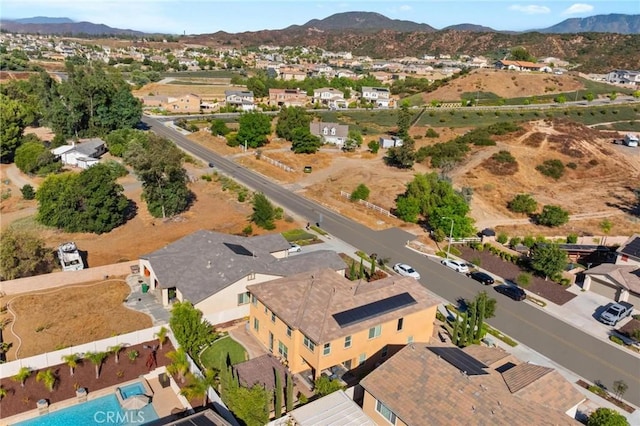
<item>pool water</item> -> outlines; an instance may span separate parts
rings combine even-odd
[[[146,393],[144,386],[139,382],[138,382],[125,386],[119,388],[121,395],[123,399],[127,399],[129,397],[136,395],[145,395]]]
[[[140,410],[123,410],[118,402],[116,396],[112,394],[79,404],[28,420],[16,424],[13,426],[80,426],[101,425],[138,426],[158,419],[159,418],[151,403]]]

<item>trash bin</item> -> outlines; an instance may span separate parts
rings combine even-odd
[[[142,286],[142,293],[147,293],[149,289],[149,285],[145,283],[143,283]]]

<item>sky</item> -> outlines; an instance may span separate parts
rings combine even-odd
[[[613,13],[640,14],[640,0],[599,0],[582,2],[559,0],[536,1],[532,0],[386,0],[327,0],[323,1],[309,0],[252,1],[246,0],[0,0],[0,19],[14,19],[38,16],[57,17],[66,17],[76,21],[87,21],[123,29],[174,34],[203,34],[224,31],[232,33],[270,29],[281,29],[294,24],[301,25],[312,19],[322,19],[336,13],[352,11],[376,12],[393,19],[400,19],[429,24],[437,29],[456,24],[469,23],[487,26],[497,30],[510,30],[519,31],[552,26],[566,19]]]

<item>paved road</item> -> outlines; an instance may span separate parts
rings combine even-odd
[[[177,145],[208,162],[213,162],[217,168],[253,189],[262,192],[274,202],[313,223],[318,221],[324,230],[367,253],[376,253],[381,257],[389,257],[391,263],[402,261],[411,264],[422,276],[421,283],[436,294],[449,301],[455,302],[459,298],[473,298],[483,287],[466,277],[440,265],[415,252],[405,248],[405,243],[415,236],[398,229],[373,231],[337,213],[289,191],[263,177],[236,164],[189,140],[155,120],[144,117],[143,122],[155,132],[173,140]],[[490,320],[490,324],[568,369],[592,382],[600,381],[611,390],[615,380],[624,380],[629,387],[624,397],[634,405],[640,406],[640,360],[624,351],[597,339],[525,303],[513,301],[488,289],[499,302],[496,317]]]

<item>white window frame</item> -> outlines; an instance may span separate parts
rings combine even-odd
[[[278,353],[286,360],[288,360],[288,349],[286,345],[279,340],[278,343]]]
[[[369,330],[369,340],[377,338],[381,336],[381,325],[376,325],[378,326],[372,327]]]
[[[255,329],[258,333],[259,331],[259,319],[255,318],[254,317],[253,325],[254,331]]]
[[[331,351],[331,343],[325,343],[323,346],[323,355],[325,356],[330,355]]]
[[[316,351],[315,350],[315,343],[305,335],[303,335],[303,345],[307,348],[312,352]]]
[[[238,306],[242,306],[250,303],[251,299],[250,294],[249,292],[245,292],[243,293],[239,293],[237,296],[237,298]]]
[[[286,334],[288,337],[292,337],[292,329],[291,327],[287,325],[286,328]]]
[[[344,342],[344,348],[346,349],[351,347],[352,345],[352,336],[350,335],[348,336],[346,336]]]
[[[393,425],[397,424],[396,423],[397,417],[388,407],[378,400],[376,400],[376,412],[377,412],[388,422]]]

